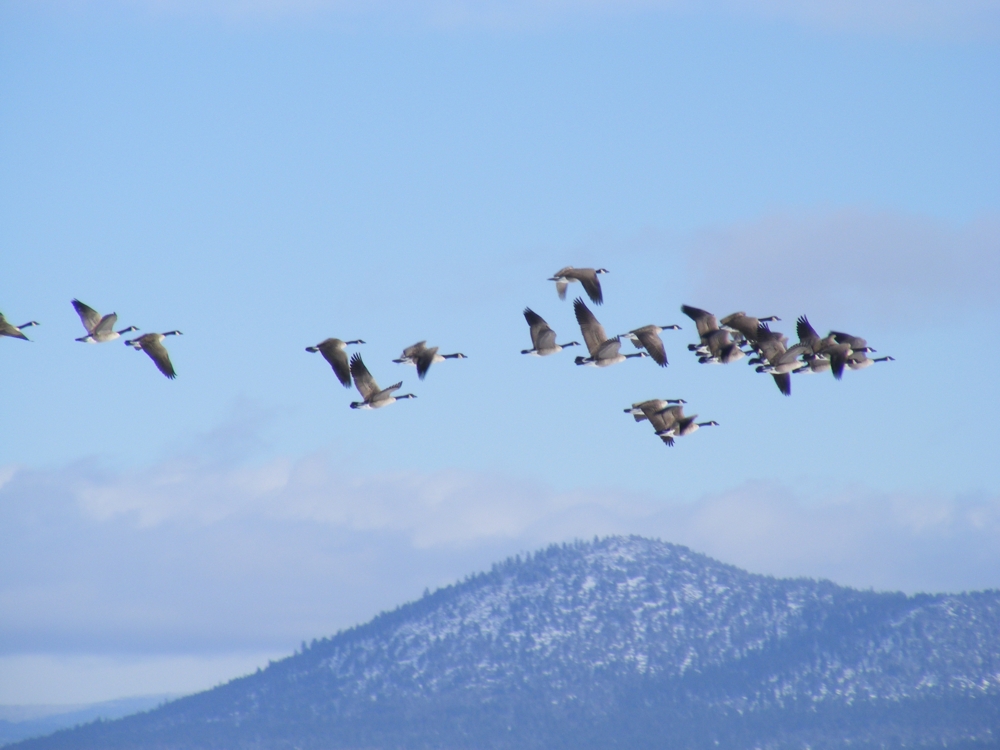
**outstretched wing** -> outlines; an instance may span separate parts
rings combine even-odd
[[[800,342],[809,346],[813,347],[815,343],[820,338],[815,330],[811,325],[804,314],[797,319],[796,326],[796,332]]]
[[[361,355],[357,352],[352,355],[350,362],[350,372],[353,377],[355,385],[363,400],[367,401],[380,390],[376,382],[364,364]]]
[[[830,334],[833,335],[836,341],[841,344],[846,344],[853,349],[861,349],[867,347],[867,341],[863,338],[842,332],[835,331],[831,331]]]
[[[114,326],[117,320],[117,316],[116,313],[110,313],[102,318],[92,332],[92,334],[101,334],[113,331]]]
[[[719,329],[718,322],[715,315],[704,310],[686,305],[681,305],[681,311],[695,322],[699,336],[704,337],[709,333]]]
[[[88,334],[93,334],[98,325],[101,321],[101,315],[94,309],[76,299],[72,299],[72,304],[80,318],[82,323]]]
[[[579,270],[576,275],[583,286],[590,299],[597,305],[603,304],[603,300],[602,291],[599,279],[596,273],[593,269]]]
[[[140,339],[140,345],[142,349],[153,361],[162,374],[171,379],[176,378],[176,374],[170,360],[168,352],[160,340],[153,338]]]
[[[411,359],[416,360],[426,347],[426,339],[404,349],[402,355],[401,359]]]
[[[668,366],[668,362],[663,342],[659,335],[653,330],[647,327],[633,332],[638,339],[637,346],[646,349],[650,356],[659,366],[664,367]]]
[[[602,342],[598,348],[596,354],[592,355],[594,359],[613,359],[619,355],[621,343],[618,337]]]
[[[539,351],[545,349],[555,348],[555,333],[543,318],[529,308],[525,308],[523,315],[530,327],[530,332],[533,348]]]
[[[0,313],[0,335],[18,338],[25,340],[29,340],[26,335],[13,325],[8,322],[2,313]]]
[[[347,354],[345,350],[336,345],[333,339],[327,339],[317,347],[324,358],[328,362],[339,381],[348,389],[351,385],[351,372]]]
[[[416,364],[418,376],[422,381],[433,363],[439,347],[432,347],[430,348],[425,348],[418,356]]]
[[[608,340],[603,327],[585,304],[581,298],[576,298],[574,302],[574,312],[591,357],[595,357],[602,344]]]

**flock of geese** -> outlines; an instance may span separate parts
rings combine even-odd
[[[782,394],[791,395],[791,374],[829,371],[839,381],[845,369],[861,370],[877,362],[893,361],[891,356],[868,358],[874,351],[862,337],[832,330],[822,338],[804,315],[798,318],[796,328],[798,342],[790,345],[787,336],[770,328],[770,323],[781,320],[774,316],[755,318],[740,311],[719,319],[713,313],[683,304],[680,310],[696,324],[699,342],[687,345],[701,364],[730,364],[746,357],[757,372],[771,375]],[[589,356],[576,356],[575,364],[603,368],[632,359],[650,358],[662,368],[669,364],[661,333],[667,330],[680,330],[680,325],[646,325],[611,338],[581,297],[574,299],[573,310]],[[343,386],[349,389],[353,383],[363,400],[349,403],[352,409],[376,409],[416,396],[412,393],[398,394],[402,381],[381,389],[357,352],[348,356],[347,347],[366,343],[360,339],[328,338],[305,351],[322,354]],[[668,446],[702,427],[718,425],[716,421],[696,422],[697,415],[685,416],[683,399],[653,399],[634,403],[623,411],[638,421],[649,421],[658,437]],[[76,298],[71,302],[87,334],[75,340],[86,343],[106,343],[138,329],[133,325],[116,331],[117,314],[102,315]],[[604,303],[599,276],[609,272],[603,268],[576,268],[567,266],[548,279],[555,282],[559,298],[565,300],[569,284],[580,283],[590,300],[598,306]],[[558,344],[556,333],[542,317],[527,307],[522,311],[529,328],[532,346],[520,353],[532,356],[548,356],[580,344],[576,341]],[[165,377],[173,379],[177,376],[163,341],[169,336],[182,334],[176,330],[160,333],[146,333],[123,343],[147,354]],[[442,354],[422,341],[405,348],[395,363],[415,366],[419,379],[424,380],[432,364],[467,357],[463,353]],[[0,312],[0,335],[29,341],[23,330],[39,324],[34,320],[15,327]],[[637,352],[625,354],[621,352],[622,339],[631,340]]]
[[[131,326],[115,331],[118,314],[112,313],[102,316],[99,312],[74,298],[71,302],[87,334],[74,340],[79,342],[95,344],[108,342],[120,338],[123,334],[139,330],[136,326]],[[150,357],[162,374],[171,379],[176,378],[176,373],[170,361],[169,355],[162,342],[166,336],[181,335],[181,331],[174,330],[163,333],[146,333],[134,339],[126,340],[125,344],[137,350],[143,351]],[[30,340],[22,331],[26,328],[39,325],[38,321],[30,321],[19,326],[13,326],[0,312],[0,335],[25,340]]]

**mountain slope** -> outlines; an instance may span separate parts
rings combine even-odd
[[[351,748],[810,747],[996,746],[1000,737],[1000,593],[916,597],[855,591],[822,581],[780,580],[748,573],[674,545],[631,536],[558,546],[512,560],[310,647],[262,671],[136,717],[94,725],[22,744],[26,748]]]

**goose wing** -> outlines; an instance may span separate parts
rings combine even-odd
[[[93,334],[98,325],[102,319],[101,315],[94,309],[76,299],[72,299],[72,304],[80,318],[82,323],[88,334]]]
[[[162,374],[171,379],[176,378],[176,374],[170,360],[168,352],[162,342],[162,336],[155,334],[146,334],[139,338],[140,347],[153,361]]]
[[[842,332],[832,331],[830,333],[839,344],[846,344],[853,349],[862,349],[867,347],[867,343],[866,339]]]
[[[597,349],[596,354],[591,355],[595,359],[611,359],[618,356],[621,344],[620,339],[616,337],[602,342]]]
[[[805,344],[801,343],[797,343],[783,352],[778,356],[778,360],[773,364],[788,364],[805,354],[811,352],[811,348]]]
[[[808,347],[814,354],[816,346],[820,340],[818,334],[809,322],[806,316],[802,315],[797,319],[796,326],[796,332],[800,342]]]
[[[661,432],[669,430],[677,424],[680,420],[684,418],[683,411],[683,407],[678,405],[657,409],[653,407],[644,408],[644,413],[656,432]]]
[[[28,340],[27,336],[16,327],[8,322],[2,313],[0,313],[0,336],[6,336]]]
[[[346,351],[342,348],[340,340],[331,338],[322,342],[316,347],[320,352],[324,358],[330,365],[338,380],[348,389],[351,385],[351,369]]]
[[[591,268],[585,268],[583,269],[574,269],[566,275],[572,278],[576,278],[581,283],[590,299],[597,305],[603,304],[603,299],[601,285],[595,269]]]
[[[401,388],[402,382],[400,381],[395,384],[391,385],[384,389],[378,392],[378,396],[382,397],[387,396],[393,392]]]
[[[781,333],[771,331],[766,324],[762,323],[758,327],[756,341],[756,347],[767,360],[770,364],[774,365],[778,364],[778,359],[785,353],[786,349],[784,342],[785,338]]]
[[[630,332],[636,336],[638,341],[634,342],[637,348],[643,348],[648,352],[650,356],[659,366],[664,367],[668,365],[667,357],[662,339],[658,334],[655,326],[647,326]]]
[[[662,407],[666,406],[666,402],[658,399],[654,399],[641,402],[637,402],[632,404],[631,410],[626,410],[631,412],[636,422],[644,421],[649,418],[646,414],[646,409],[649,408],[656,410],[656,405],[660,405]],[[639,412],[635,414],[634,410],[639,410]]]
[[[561,300],[565,300],[568,283],[567,279],[569,275],[574,269],[571,267],[565,267],[556,272],[550,280],[555,280],[558,295]]]
[[[556,344],[556,335],[543,318],[529,308],[525,308],[523,315],[530,327],[530,333],[533,347],[536,351],[540,351],[554,348]]]
[[[719,329],[718,321],[715,315],[704,310],[685,305],[681,305],[681,311],[695,322],[699,336],[705,337],[708,333]]]
[[[95,328],[91,333],[94,335],[112,332],[118,317],[116,313],[110,313],[110,314],[103,316]]]
[[[426,339],[404,349],[402,354],[401,359],[412,359],[415,361],[426,348]]]
[[[740,333],[749,341],[754,341],[756,337],[759,323],[757,319],[746,315],[745,312],[740,311],[727,316],[718,322],[723,326],[727,326]]]
[[[575,298],[574,303],[574,312],[591,357],[595,357],[599,349],[608,339],[603,327],[585,304],[581,298]]]
[[[361,355],[356,352],[351,356],[350,363],[350,371],[356,387],[364,401],[368,401],[373,395],[377,394],[380,390],[376,382],[364,364]]]
[[[425,348],[418,356],[416,362],[418,377],[423,381],[430,367],[433,363],[436,355],[438,351],[438,347]]]
[[[841,380],[848,356],[853,352],[847,343],[839,343],[839,344],[827,347],[825,353],[829,356],[831,369],[832,373],[837,380]]]
[[[702,338],[703,342],[708,346],[712,356],[719,358],[722,357],[727,347],[732,346],[729,333],[730,332],[720,329],[707,332]]]
[[[791,393],[791,378],[790,374],[786,373],[784,374],[774,374],[773,377],[776,384],[781,393],[789,397]]]

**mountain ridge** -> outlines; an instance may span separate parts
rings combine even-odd
[[[23,743],[23,748],[104,747],[340,747],[344,748],[609,747],[628,737],[628,747],[821,747],[832,726],[840,728],[841,746],[941,746],[970,742],[969,747],[995,747],[1000,721],[1000,592],[909,595],[860,591],[810,579],[781,579],[748,573],[677,545],[633,536],[557,545],[507,560],[308,647],[253,674],[144,714]]]

